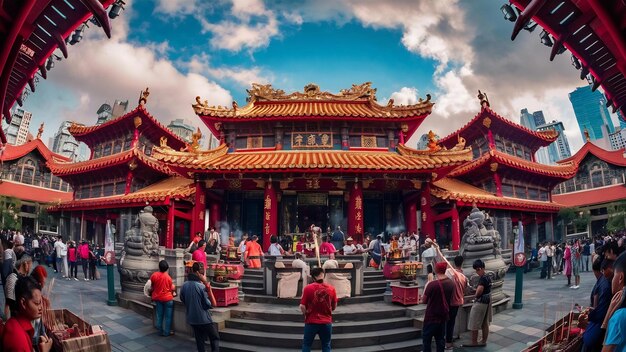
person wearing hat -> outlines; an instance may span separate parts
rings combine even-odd
[[[437,351],[443,351],[445,347],[445,330],[450,308],[450,303],[455,287],[453,281],[448,278],[445,273],[448,266],[445,262],[435,263],[436,280],[432,282],[426,287],[422,296],[422,303],[426,304],[422,334],[424,351],[431,351],[431,347],[432,339],[435,338],[436,348]]]
[[[357,247],[354,245],[352,237],[348,237],[346,240],[347,244],[343,246],[343,251],[344,255],[348,255],[357,254]]]

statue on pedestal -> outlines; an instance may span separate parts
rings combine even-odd
[[[463,223],[465,232],[462,238],[460,250],[459,254],[464,257],[464,262],[463,267],[465,275],[469,278],[471,283],[478,279],[471,266],[476,259],[481,259],[485,264],[487,273],[491,278],[494,284],[492,293],[492,297],[497,301],[505,297],[502,289],[503,279],[508,268],[502,257],[500,248],[501,242],[501,237],[498,231],[494,227],[494,221],[488,214],[474,206],[470,213]]]
[[[153,210],[151,206],[147,206],[141,210],[133,227],[125,232],[124,250],[123,250],[119,268],[122,291],[130,291],[143,297],[143,286],[150,277],[152,273],[158,270],[158,246],[159,242],[158,231],[159,227],[158,220],[153,214]]]

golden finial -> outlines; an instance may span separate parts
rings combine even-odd
[[[590,136],[589,132],[585,127],[584,132],[584,134],[586,142],[590,142]]]
[[[191,151],[197,151],[199,148],[199,141],[202,137],[202,134],[199,128],[198,127],[196,132],[192,134],[192,140],[191,145],[190,147]]]
[[[234,110],[235,114],[238,107],[238,105],[236,101],[233,101],[232,104],[233,112]]]
[[[486,107],[490,107],[489,99],[488,98],[487,94],[482,92],[479,89],[478,92],[478,96],[477,96],[480,102],[481,107],[485,108]]]
[[[437,143],[437,137],[433,131],[431,129],[428,133],[428,147],[431,152],[435,152],[441,150],[441,145],[440,147]]]
[[[394,103],[394,99],[390,98],[387,104],[388,109],[389,108],[393,107]]]
[[[147,103],[147,99],[150,93],[148,87],[146,87],[146,89],[142,91],[141,90],[140,97],[138,103],[140,106],[144,105]]]
[[[41,123],[41,124],[38,130],[38,135],[37,133],[36,139],[41,139],[44,129],[44,123]]]

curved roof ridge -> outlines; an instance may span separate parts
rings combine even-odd
[[[4,150],[0,154],[0,160],[5,161],[14,160],[26,155],[32,151],[37,149],[47,162],[47,161],[56,159],[60,161],[71,161],[71,159],[65,156],[53,152],[39,139],[34,139],[23,144],[17,146],[8,144],[4,146]]]
[[[537,140],[542,141],[542,145],[546,146],[555,141],[558,137],[558,133],[556,130],[540,131],[534,131],[500,115],[489,107],[482,107],[480,111],[468,122],[463,126],[445,137],[439,140],[439,143],[444,144],[448,144],[451,140],[474,124],[483,117],[494,117],[499,121],[504,123],[523,132],[532,137],[536,138]],[[486,113],[490,116],[485,116]]]
[[[594,144],[590,141],[588,141],[573,155],[565,159],[558,161],[557,163],[561,164],[563,163],[572,162],[578,165],[589,153],[608,163],[620,166],[626,166],[626,159],[623,155],[626,153],[626,149],[623,148],[618,150],[606,150]]]
[[[140,104],[134,109],[123,115],[105,122],[99,125],[87,126],[83,124],[73,123],[68,129],[71,134],[76,138],[85,137],[95,132],[116,124],[126,119],[136,116],[137,114],[141,114],[160,129],[164,131],[167,135],[168,140],[172,139],[186,147],[187,142],[167,128],[147,110],[143,104]]]

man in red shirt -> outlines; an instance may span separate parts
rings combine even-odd
[[[423,342],[423,351],[431,351],[432,338],[434,337],[438,352],[443,352],[445,347],[445,339],[444,339],[446,324],[450,310],[450,303],[455,287],[454,283],[445,275],[448,264],[444,262],[440,262],[435,265],[435,272],[437,276],[437,280],[429,283],[424,292],[422,298],[422,303],[426,303],[426,308],[422,332]]]
[[[41,318],[43,310],[43,298],[37,282],[33,277],[23,277],[18,279],[15,290],[17,304],[18,306],[16,315],[10,318],[6,323],[1,340],[3,351],[10,351],[29,352],[33,351],[33,344],[34,328],[30,321]],[[40,352],[47,352],[51,350],[52,346],[52,340],[43,334],[40,338],[38,346]]]
[[[206,241],[201,239],[198,243],[198,247],[192,254],[192,260],[198,262],[202,263],[204,268],[207,268],[207,262],[205,248],[206,250]]]
[[[331,352],[332,312],[337,307],[337,297],[335,289],[331,286],[324,283],[324,272],[322,268],[316,267],[311,270],[311,275],[314,282],[308,285],[304,288],[300,304],[300,308],[305,318],[304,337],[303,339],[302,352],[310,352],[314,337],[319,334],[322,348],[322,352]]]
[[[152,284],[152,292],[151,297],[156,306],[156,320],[155,324],[160,336],[169,336],[172,334],[171,329],[171,325],[173,313],[173,299],[176,294],[175,287],[171,278],[168,273],[169,266],[166,260],[161,260],[159,263],[159,272],[155,272],[151,275],[150,280]]]
[[[320,254],[323,255],[328,255],[336,252],[336,248],[334,246],[331,242],[331,237],[329,236],[325,236],[323,242],[320,246]]]

